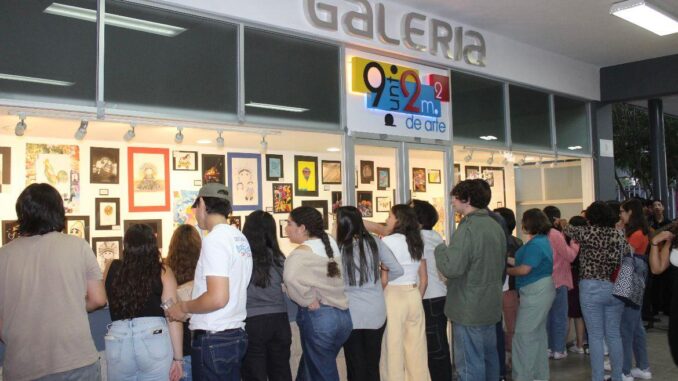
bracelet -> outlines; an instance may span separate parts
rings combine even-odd
[[[181,359],[173,359],[174,362],[184,363],[184,359],[183,358]]]

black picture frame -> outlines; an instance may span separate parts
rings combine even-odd
[[[118,148],[98,147],[90,147],[90,163],[89,167],[90,183],[95,184],[119,184],[120,170],[121,172],[120,161],[120,153]]]
[[[65,233],[79,237],[90,243],[90,217],[83,215],[70,215],[65,218],[66,222],[65,229]],[[82,230],[82,234],[78,233]]]
[[[226,179],[225,172],[226,166],[225,155],[215,154],[201,154],[201,174],[202,184],[212,183],[212,182],[226,185]]]
[[[192,151],[174,150],[172,153],[172,169],[175,171],[198,171],[198,151]]]
[[[427,181],[431,184],[441,184],[441,178],[442,178],[440,169],[429,169],[427,173]],[[437,180],[436,182],[436,178],[437,176]]]
[[[374,161],[366,161],[360,160],[360,179],[362,184],[368,184],[374,181]]]
[[[371,191],[357,191],[357,195],[356,200],[358,210],[360,211],[363,217],[373,217],[374,213],[373,192]]]
[[[162,249],[163,245],[162,236],[162,219],[137,219],[133,220],[125,220],[123,224],[124,226],[124,233],[132,226],[136,224],[146,224],[150,226],[153,230],[156,235],[157,240],[159,249]]]
[[[285,228],[288,222],[288,220],[286,219],[282,219],[278,221],[280,230],[279,229],[279,234],[280,238],[288,238],[288,237],[285,233]]]
[[[377,167],[377,190],[387,190],[390,186],[390,168],[386,167]]]
[[[95,198],[95,230],[113,230],[115,226],[119,227],[121,223],[120,210],[120,198]],[[115,204],[114,209],[116,209],[111,212],[115,213],[115,223],[111,225],[105,225],[101,223],[101,209],[103,203],[111,204]]]
[[[311,207],[315,209],[321,209],[322,211],[321,213],[323,217],[323,227],[325,230],[329,229],[329,221],[328,204],[327,200],[302,200],[301,205]]]
[[[8,185],[11,184],[11,147],[0,147],[0,156],[2,156],[2,178],[0,178],[0,184]]]
[[[300,156],[294,155],[295,180],[294,182],[295,194],[298,196],[318,196],[319,185],[318,174],[318,158],[313,156]],[[304,176],[303,172],[307,169],[309,170],[309,176],[303,184],[302,181]]]
[[[284,177],[284,160],[283,155],[271,154],[265,154],[266,166],[266,177],[267,181],[277,181]]]
[[[91,245],[94,254],[99,264],[102,271],[104,271],[105,267],[105,259],[120,259],[122,256],[123,241],[122,237],[93,237]],[[99,243],[105,245],[100,252],[97,247]],[[112,243],[118,244],[117,246],[113,244]]]
[[[342,184],[341,173],[342,165],[341,161],[327,160],[322,160],[321,164],[322,170],[322,184]]]

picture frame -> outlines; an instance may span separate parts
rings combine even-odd
[[[266,177],[267,181],[277,181],[284,177],[284,162],[283,155],[269,154],[265,154],[266,166]]]
[[[464,180],[476,179],[481,178],[480,166],[465,166],[464,170],[465,174],[465,176]]]
[[[201,154],[201,174],[202,184],[213,183],[218,183],[226,185],[225,168],[225,156],[218,154]]]
[[[318,158],[313,156],[302,156],[294,155],[295,179],[295,194],[298,196],[318,196],[318,191],[319,187],[318,180]]]
[[[293,208],[293,184],[289,183],[272,183],[273,209],[273,213],[290,213]]]
[[[227,219],[227,223],[232,226],[233,226],[239,230],[242,231],[242,220],[241,216],[229,216]]]
[[[454,184],[452,185],[455,185],[461,182],[461,168],[460,164],[456,163],[455,163],[453,167],[454,169]]]
[[[503,167],[496,167],[484,166],[480,168],[481,177],[490,184],[491,194],[490,207],[495,208],[503,207],[506,203],[506,181]]]
[[[282,219],[278,221],[280,230],[279,229],[279,234],[280,238],[288,238],[288,237],[285,232],[285,228],[288,222],[288,220],[286,219]]]
[[[176,150],[172,152],[172,161],[173,167],[171,168],[175,171],[198,171],[198,151],[188,151]]]
[[[332,214],[335,214],[337,209],[342,206],[343,203],[342,198],[342,192],[340,191],[333,191],[332,190],[331,195]]]
[[[426,168],[421,168],[414,167],[412,170],[412,192],[427,192],[426,172]]]
[[[92,237],[92,249],[99,265],[102,271],[104,271],[107,259],[113,260],[122,258],[123,240],[121,237]]]
[[[90,183],[95,184],[119,184],[120,164],[120,156],[118,148],[98,147],[90,147]]]
[[[103,189],[99,189],[99,196],[108,196],[109,194],[109,189],[107,188],[101,188]]]
[[[90,216],[80,215],[76,216],[70,215],[65,218],[66,221],[65,230],[67,234],[75,236],[83,239],[89,243],[90,241]]]
[[[376,197],[376,211],[379,212],[390,212],[392,206],[392,202],[390,198],[388,197]]]
[[[427,175],[428,183],[433,184],[441,184],[441,170],[437,169],[429,169]]]
[[[360,179],[362,184],[368,184],[374,181],[374,161],[366,161],[360,160]]]
[[[302,200],[301,205],[310,207],[315,209],[319,211],[323,218],[323,229],[329,229],[329,221],[328,204],[327,200]]]
[[[390,168],[386,167],[377,167],[377,190],[387,190],[390,186]]]
[[[363,217],[373,217],[374,213],[373,204],[373,191],[357,191],[357,208],[361,213]]]
[[[232,209],[235,211],[262,210],[263,199],[262,194],[262,184],[261,155],[252,153],[227,153],[228,173],[229,173],[228,182],[228,186],[231,193],[232,201]]]
[[[113,230],[121,225],[120,212],[120,198],[95,198],[95,230]]]
[[[342,184],[341,169],[342,165],[341,161],[336,161],[322,160],[321,164],[322,166],[322,184]]]
[[[0,156],[1,160],[0,171],[1,172],[0,179],[0,185],[7,185],[11,184],[11,147],[0,147]]]
[[[7,244],[19,236],[17,230],[19,225],[18,220],[2,220],[2,244],[3,246]]]
[[[199,230],[198,224],[195,211],[192,206],[198,195],[199,190],[173,190],[173,204],[172,209],[173,221],[173,225],[175,229],[181,225],[187,224],[195,226]]]
[[[170,181],[169,158],[169,149],[163,148],[128,147],[128,186],[129,212],[149,212],[170,211]]]
[[[64,203],[65,214],[71,214],[75,213],[79,210],[80,198],[80,147],[77,145],[59,145],[26,143],[25,166],[25,170],[26,185],[37,183],[48,183],[54,187],[59,193]]]
[[[159,248],[162,249],[163,245],[162,234],[162,219],[136,219],[132,220],[125,220],[123,224],[125,233],[132,226],[136,224],[145,224],[150,226],[155,233]]]

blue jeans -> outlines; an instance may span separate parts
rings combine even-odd
[[[580,302],[587,330],[593,381],[601,381],[605,375],[603,366],[604,360],[604,341],[607,342],[612,370],[612,381],[621,381],[623,354],[620,326],[624,305],[622,301],[612,295],[613,283],[606,281],[588,279],[580,281]]]
[[[231,329],[229,330],[213,333],[207,332],[193,331],[192,348],[191,354],[192,358],[192,377],[194,381],[240,381],[241,377],[240,369],[242,360],[246,352],[248,341],[246,332],[242,329]]]
[[[621,334],[624,352],[622,372],[626,375],[630,375],[634,355],[636,360],[636,366],[643,370],[649,368],[649,364],[646,340],[646,335],[641,318],[641,309],[628,306],[625,306],[622,316],[621,325]]]
[[[113,321],[105,337],[105,349],[107,364],[107,377],[109,381],[146,380],[164,380],[168,379],[173,356],[167,321],[164,317],[144,317],[133,319]]]
[[[459,381],[495,381],[499,379],[499,364],[497,352],[496,325],[470,326],[454,323],[454,343],[455,363]]]
[[[183,375],[180,381],[192,381],[192,359],[190,355],[187,355],[183,357],[184,361],[183,366]]]
[[[548,347],[553,352],[566,352],[566,339],[568,323],[568,291],[567,286],[561,286],[556,289],[555,298],[549,312],[547,323],[548,341]]]
[[[296,379],[298,381],[339,381],[339,376],[336,364],[336,358],[342,346],[349,336],[352,330],[352,323],[349,311],[339,309],[321,304],[319,309],[311,311],[307,308],[299,307],[296,321],[300,331],[300,338],[302,350],[302,354]]]

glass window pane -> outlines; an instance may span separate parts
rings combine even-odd
[[[562,167],[550,168],[544,168],[544,177],[546,200],[568,199],[577,199],[582,198],[582,182],[581,165]]]
[[[445,191],[444,152],[428,150],[409,150],[409,170],[410,180],[411,198],[426,201],[435,207],[438,213],[439,218],[438,222],[432,229],[436,231],[444,238],[446,237],[446,212]]]
[[[262,123],[289,124],[298,127],[300,123],[307,127],[333,129],[339,128],[340,111],[339,94],[339,48],[335,46],[251,28],[245,28],[245,108],[247,120]]]
[[[505,142],[504,107],[503,98],[503,83],[452,71],[451,75],[454,139],[461,141],[467,141],[487,146],[503,146]],[[487,140],[493,138],[497,140]]]
[[[235,120],[237,107],[237,25],[230,24],[153,8],[115,1],[106,1],[106,11],[109,18],[115,15],[131,18],[123,27],[107,24],[105,35],[105,100],[109,108],[135,110],[200,119]],[[134,29],[134,25],[145,21],[162,24],[154,27],[152,32]]]
[[[389,147],[381,147],[362,145],[355,145],[355,162],[356,206],[361,212],[365,219],[376,222],[384,222],[387,218],[391,207],[397,203],[396,189],[398,185],[397,158],[397,149]]]
[[[557,144],[558,150],[562,152],[573,153],[590,153],[590,139],[586,106],[585,102],[554,96],[555,109]]]
[[[96,14],[96,2],[81,0],[65,0],[57,2],[41,1],[0,1],[0,98],[73,104],[85,106],[94,106],[96,97],[96,23],[65,16],[65,10],[72,9],[95,18]]]
[[[551,145],[550,123],[549,112],[549,99],[548,94],[529,89],[511,85],[509,87],[511,130],[511,136],[514,147],[533,148],[551,150]]]
[[[541,169],[536,167],[515,167],[515,180],[516,202],[526,201],[543,200],[542,189]]]

